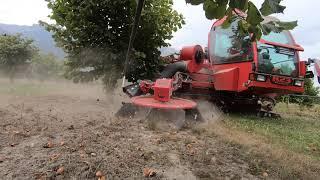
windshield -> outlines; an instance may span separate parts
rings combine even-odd
[[[289,32],[288,31],[284,31],[279,33],[273,32],[272,32],[267,35],[263,35],[261,38],[267,41],[279,43],[283,44],[294,45],[294,43],[292,37],[291,37]]]
[[[210,35],[210,50],[209,48],[210,59],[214,61],[215,64],[233,63],[238,62],[244,62],[252,60],[252,54],[251,43],[250,39],[248,35],[242,35],[238,30],[238,23],[239,19],[235,19],[233,23],[227,28],[223,28],[219,26],[211,30]]]
[[[298,75],[297,70],[298,65],[297,56],[296,52],[287,48],[280,47],[262,44],[258,42],[258,71],[262,73],[283,75],[295,77]]]

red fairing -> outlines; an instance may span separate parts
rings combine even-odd
[[[200,52],[201,53],[203,54],[203,49],[200,45],[196,45],[194,46],[189,46],[183,47],[181,51],[180,52],[180,60],[187,61],[187,66],[188,72],[192,73],[200,71],[202,69],[202,65],[204,61],[204,57],[201,58],[200,62],[197,62],[196,59],[196,54]]]
[[[170,79],[157,79],[153,87],[154,93],[154,99],[155,99],[162,102],[167,102],[169,101],[172,94],[173,86],[172,81],[174,80]]]
[[[196,46],[200,46],[201,49],[201,47],[202,46],[198,45],[194,46],[186,46],[181,49],[180,54],[180,58],[178,59],[186,61],[188,60],[192,60],[194,58],[196,49],[198,47]]]
[[[172,110],[183,109],[192,109],[196,107],[197,105],[195,102],[187,99],[177,98],[171,98],[170,101],[164,102],[159,101],[153,98],[155,97],[152,96],[136,96],[131,99],[133,103],[134,104],[138,106],[151,108],[162,109],[168,109]]]
[[[306,66],[306,62],[304,61],[300,61],[299,64],[299,68],[300,72],[299,75],[303,77],[306,75],[306,70],[307,70]]]

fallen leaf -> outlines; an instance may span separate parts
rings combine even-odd
[[[97,171],[96,173],[96,177],[100,177],[99,178],[103,176],[103,173],[101,171]]]
[[[60,175],[64,173],[64,167],[60,167],[59,169],[58,167],[57,174],[59,174]]]
[[[42,146],[45,148],[52,148],[54,146],[52,142],[51,143],[50,141]]]
[[[37,173],[39,174],[35,174],[35,179],[38,180],[46,180],[47,178],[45,173]]]
[[[50,160],[52,161],[57,160],[60,156],[60,154],[54,154],[50,156]]]
[[[80,156],[81,158],[85,158],[85,155],[84,154],[80,154]]]
[[[97,179],[99,180],[106,180],[106,177],[104,176],[102,176]]]
[[[156,175],[156,171],[150,168],[145,168],[143,171],[144,178],[145,177],[152,177]]]
[[[192,144],[187,144],[186,148],[187,147],[189,149],[193,148],[192,147]]]
[[[267,171],[266,173],[265,171],[262,175],[265,177],[269,176],[268,175]]]
[[[63,141],[61,141],[60,145],[63,146],[65,145],[65,142]]]

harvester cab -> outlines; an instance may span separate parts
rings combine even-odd
[[[238,23],[240,18],[233,21],[228,28],[222,28],[225,19],[218,20],[214,23],[209,34],[209,60],[212,64],[213,75],[215,92],[220,92],[220,97],[216,97],[225,104],[227,109],[232,108],[236,110],[261,110],[271,112],[275,104],[275,97],[288,94],[298,94],[304,92],[304,79],[313,76],[307,70],[307,62],[300,60],[299,52],[304,49],[297,44],[289,31],[283,31],[278,33],[272,32],[267,35],[263,35],[259,41],[250,41],[249,35],[244,35],[238,32]]]
[[[226,18],[215,21],[208,35],[208,46],[204,49],[199,45],[183,47],[180,53],[179,58],[172,61],[161,73],[158,79],[154,81],[141,81],[135,84],[125,87],[124,91],[132,97],[132,104],[139,106],[162,109],[192,109],[196,107],[196,103],[189,97],[206,97],[206,99],[214,102],[224,111],[234,110],[243,112],[244,111],[261,113],[265,116],[273,116],[272,111],[276,103],[275,98],[282,95],[291,94],[300,94],[304,92],[304,79],[313,77],[312,72],[306,70],[308,63],[300,59],[299,52],[305,50],[297,44],[289,31],[283,31],[278,33],[272,32],[267,35],[263,35],[259,41],[251,41],[250,34],[246,35],[239,32],[238,27],[238,22],[241,18],[236,18],[228,28],[222,27]]]

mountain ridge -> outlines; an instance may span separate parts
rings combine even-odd
[[[58,57],[62,59],[65,57],[65,54],[61,48],[57,47],[56,43],[52,37],[52,33],[49,32],[45,30],[46,29],[38,24],[31,25],[33,26],[24,25],[6,24],[0,23],[0,34],[11,34],[9,35],[17,34],[21,34],[23,37],[33,39],[34,41],[34,45],[36,45],[40,50],[41,51],[45,53],[51,53]]]

